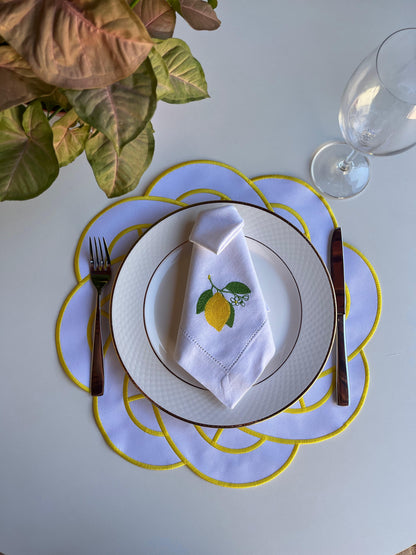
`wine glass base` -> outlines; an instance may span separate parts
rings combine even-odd
[[[369,179],[369,162],[367,158],[360,153],[356,153],[347,170],[340,169],[340,164],[351,154],[352,148],[345,143],[334,141],[322,145],[315,154],[312,159],[310,169],[313,182],[317,189],[323,193],[339,199],[348,198],[356,195],[364,189],[368,183]]]

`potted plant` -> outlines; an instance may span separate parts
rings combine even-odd
[[[173,36],[178,13],[196,30],[214,30],[221,24],[215,13],[216,0],[135,0],[128,3],[123,0],[3,0],[0,4],[0,200],[22,200],[35,197],[47,189],[58,176],[59,169],[75,160],[84,150],[99,186],[110,197],[117,197],[134,189],[151,161],[154,150],[154,139],[151,121],[158,102],[183,103],[208,98],[207,86],[203,70],[185,42]]]

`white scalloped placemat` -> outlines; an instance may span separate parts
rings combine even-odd
[[[135,465],[153,469],[172,469],[185,465],[202,478],[215,484],[234,488],[255,486],[269,481],[288,467],[301,445],[323,441],[343,431],[357,415],[364,403],[369,381],[369,368],[363,349],[376,330],[381,310],[381,292],[377,277],[369,261],[354,247],[344,243],[345,275],[347,287],[347,313],[346,328],[351,396],[349,407],[339,407],[334,400],[334,371],[332,356],[319,378],[301,399],[285,411],[265,421],[240,429],[217,429],[195,426],[174,418],[153,406],[130,381],[118,361],[109,335],[108,312],[109,294],[103,298],[103,333],[105,357],[105,394],[92,400],[96,422],[105,440],[118,454]],[[56,329],[56,345],[61,364],[70,379],[88,394],[90,364],[91,334],[95,293],[89,281],[87,240],[89,235],[105,236],[109,247],[115,274],[119,263],[141,234],[162,217],[187,204],[218,199],[243,201],[273,210],[301,230],[312,242],[325,262],[328,263],[328,241],[337,223],[335,217],[326,201],[305,182],[292,177],[278,175],[264,176],[250,180],[240,172],[225,164],[209,161],[192,161],[174,167],[165,172],[152,183],[144,196],[124,199],[113,204],[93,218],[82,233],[75,252],[75,274],[77,283],[66,299],[59,313]]]

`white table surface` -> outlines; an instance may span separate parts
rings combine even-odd
[[[161,472],[146,470],[127,463],[106,445],[92,417],[90,399],[71,383],[60,367],[54,343],[55,324],[60,306],[75,283],[73,272],[73,251],[83,227],[97,212],[111,204],[95,183],[93,174],[84,157],[62,170],[56,182],[43,195],[31,201],[0,204],[1,301],[0,477],[0,551],[7,555],[178,554],[393,555],[416,542],[415,502],[416,494],[416,252],[414,234],[416,211],[415,148],[398,156],[373,159],[371,183],[359,197],[342,201],[328,199],[343,230],[344,240],[359,248],[373,263],[382,285],[383,309],[378,331],[365,350],[370,366],[370,388],[362,412],[344,433],[326,442],[303,447],[289,468],[274,480],[257,488],[234,490],[208,484],[186,468]],[[223,26],[216,32],[197,32],[179,21],[175,35],[185,40],[205,70],[211,99],[184,105],[159,104],[154,120],[156,149],[153,161],[133,195],[141,194],[156,175],[178,162],[206,158],[228,163],[250,177],[272,173],[288,174],[309,181],[309,159],[319,144],[339,136],[337,114],[340,97],[347,79],[363,57],[393,31],[416,23],[415,0],[263,0],[219,0],[217,11]]]

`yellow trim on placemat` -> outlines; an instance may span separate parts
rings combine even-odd
[[[295,440],[273,436],[260,432],[258,432],[247,427],[239,428],[249,434],[261,438],[265,437],[267,440],[279,443],[288,444],[307,444],[318,443],[336,436],[347,428],[359,413],[365,401],[369,385],[369,366],[364,351],[360,351],[360,356],[362,357],[365,374],[365,381],[362,396],[355,410],[344,424],[336,430],[323,436],[317,438],[303,439],[295,439]]]
[[[241,448],[230,448],[222,445],[218,443],[219,435],[216,434],[220,431],[222,433],[224,429],[220,428],[218,429],[212,440],[199,425],[195,425],[194,427],[203,439],[209,444],[213,447],[223,452],[231,454],[239,454],[248,453],[255,450],[263,444],[267,440],[264,438],[260,438],[254,443],[249,446]]]
[[[349,313],[350,309],[351,299],[349,289],[347,284],[345,284],[345,318],[348,318]]]
[[[195,194],[211,194],[218,197],[223,200],[231,200],[229,196],[213,189],[206,189],[202,188],[200,189],[194,189],[187,191],[176,198],[176,200],[182,200],[186,198]]]
[[[200,477],[205,480],[216,485],[237,489],[241,489],[258,486],[259,485],[264,484],[270,481],[285,470],[292,462],[298,450],[299,446],[295,444],[290,455],[283,465],[278,470],[266,477],[256,481],[244,483],[236,483],[223,481],[215,479],[203,473],[190,462],[181,452],[171,437],[164,423],[159,410],[154,406],[154,411],[160,427],[164,434],[167,441],[175,453],[187,467]]]
[[[55,332],[55,340],[57,351],[58,357],[62,367],[69,378],[79,387],[85,391],[89,392],[90,391],[89,387],[80,382],[71,372],[68,367],[63,356],[62,349],[60,341],[60,332],[63,316],[66,309],[68,305],[72,298],[81,287],[89,280],[89,276],[87,276],[79,282],[73,290],[69,293],[64,302],[59,312],[56,325]]]
[[[300,400],[301,408],[289,408],[284,411],[290,414],[302,414],[306,412],[310,412],[316,409],[325,404],[325,403],[331,396],[335,388],[335,378],[334,367],[332,367],[321,374],[318,379],[331,373],[332,373],[332,379],[328,389],[321,399],[310,405],[307,405],[303,397]]]
[[[158,430],[154,430],[142,424],[134,414],[130,406],[130,403],[139,400],[147,400],[143,394],[130,397],[128,397],[128,388],[129,378],[126,373],[124,378],[123,385],[123,400],[126,411],[131,419],[135,425],[143,431],[151,435],[159,437],[163,437],[164,435],[162,431]]]
[[[74,257],[74,271],[78,282],[82,279],[79,268],[79,258],[80,252],[84,239],[93,223],[99,219],[103,214],[115,207],[127,202],[137,201],[140,200],[162,202],[175,205],[179,207],[183,207],[187,206],[187,204],[176,200],[162,197],[153,196],[139,196],[135,197],[132,197],[120,200],[103,209],[95,216],[91,219],[82,232],[77,244]]]
[[[344,244],[357,254],[365,263],[368,267],[371,273],[374,280],[377,294],[377,309],[375,319],[372,327],[368,335],[358,347],[351,354],[348,359],[352,358],[360,351],[365,347],[374,334],[378,325],[381,316],[382,304],[382,295],[380,283],[377,275],[372,265],[369,261],[358,249],[347,243]]]
[[[273,211],[271,205],[263,192],[259,189],[255,183],[241,172],[232,166],[224,163],[205,159],[195,160],[177,164],[161,173],[159,176],[154,179],[146,190],[144,195],[149,195],[158,182],[167,175],[173,171],[193,164],[209,164],[219,166],[229,170],[233,172],[243,179],[258,195],[264,204],[269,210]],[[205,192],[209,191],[220,195],[223,193],[209,189],[197,189],[199,188],[188,191],[191,195],[193,191]],[[236,201],[238,199],[231,199]]]
[[[308,239],[309,240],[311,239],[309,231],[305,221],[304,220],[297,211],[293,209],[287,205],[282,204],[273,202],[271,205],[274,208],[278,208],[286,211],[293,215],[299,222],[301,225],[303,229],[304,234]]]
[[[299,178],[291,176],[280,174],[268,174],[252,178],[250,179],[254,182],[262,180],[274,178],[279,179],[284,179],[296,182],[304,186],[317,196],[322,203],[323,203],[327,210],[333,222],[334,228],[339,227],[335,216],[329,204],[324,197],[320,194],[310,185],[305,181]]]
[[[165,470],[178,468],[183,466],[185,464],[181,461],[167,465],[153,465],[148,463],[144,463],[137,460],[127,455],[116,446],[111,440],[102,424],[99,414],[98,405],[98,398],[93,396],[93,412],[96,423],[103,437],[106,442],[116,453],[129,462],[137,466],[148,469],[157,470]]]
[[[145,223],[147,224],[137,224],[124,229],[115,236],[110,243],[108,247],[109,253],[111,254],[113,248],[116,243],[125,235],[126,235],[132,231],[137,231],[139,238],[143,233],[145,228],[147,230],[153,224],[149,224]],[[114,261],[112,261],[112,264],[114,264]]]

